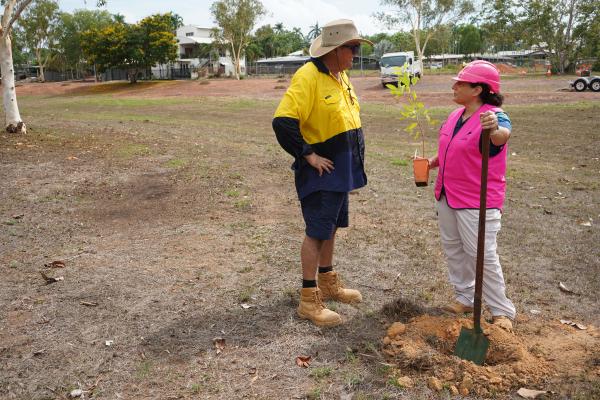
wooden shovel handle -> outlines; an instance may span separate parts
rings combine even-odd
[[[474,312],[473,314],[475,331],[482,331],[480,326],[481,320],[482,292],[483,278],[484,255],[485,249],[485,228],[487,204],[487,187],[488,167],[491,129],[484,129],[482,133],[482,162],[481,177],[480,200],[478,234],[477,254],[476,263],[476,271],[474,305]]]

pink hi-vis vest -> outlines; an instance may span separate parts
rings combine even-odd
[[[457,122],[463,113],[464,106],[452,112],[440,129],[438,150],[439,170],[435,187],[436,200],[440,200],[443,187],[449,207],[456,209],[478,209],[480,201],[481,172],[482,158],[479,148],[479,143],[482,130],[479,114],[488,111],[501,112],[501,109],[491,105],[484,104],[474,113],[453,137],[453,132]],[[501,152],[493,157],[490,157],[488,167],[487,208],[494,208],[502,210],[505,194],[506,182],[505,178],[507,155],[507,144],[505,144]]]

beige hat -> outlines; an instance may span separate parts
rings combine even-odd
[[[310,47],[309,52],[312,57],[320,57],[341,46],[353,42],[361,42],[373,45],[371,41],[364,39],[359,36],[358,31],[352,20],[345,19],[341,19],[330,22],[323,26],[321,34],[313,41]]]

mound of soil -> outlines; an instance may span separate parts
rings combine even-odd
[[[548,323],[527,321],[522,318],[516,333],[510,333],[496,326],[483,322],[482,326],[490,342],[485,364],[480,366],[453,356],[454,347],[462,327],[473,328],[472,319],[441,316],[431,316],[426,314],[409,319],[406,324],[396,322],[390,326],[383,340],[383,352],[404,371],[408,370],[428,376],[428,382],[439,382],[437,391],[446,386],[453,394],[486,396],[495,393],[507,392],[524,386],[541,388],[551,390],[553,382],[558,384],[566,378],[590,374],[592,382],[600,377],[600,369],[597,358],[600,353],[600,334],[596,328],[590,327],[584,331],[578,331],[555,322]],[[429,383],[433,390],[436,386]]]
[[[508,64],[498,63],[500,64],[495,64],[501,74],[525,74],[527,70],[517,68],[509,65]]]

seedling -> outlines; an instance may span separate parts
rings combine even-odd
[[[415,154],[413,160],[413,167],[415,178],[415,182],[417,186],[427,186],[429,177],[429,165],[428,161],[425,157],[425,143],[428,129],[437,125],[437,121],[433,120],[430,115],[429,111],[421,101],[419,101],[417,93],[412,86],[418,82],[419,78],[411,75],[407,63],[404,66],[395,68],[395,73],[398,77],[398,86],[390,84],[386,85],[392,94],[397,97],[406,99],[406,103],[402,104],[400,110],[400,120],[410,122],[404,130],[417,140],[421,140],[421,154],[422,158],[417,158],[418,149],[415,149]]]
[[[421,140],[421,155],[425,158],[425,143],[427,134],[429,128],[434,128],[439,122],[432,119],[429,113],[429,109],[425,107],[424,103],[419,101],[417,93],[413,86],[419,81],[419,77],[410,75],[407,63],[403,67],[394,67],[395,73],[398,77],[398,86],[390,84],[386,85],[393,96],[400,98],[405,98],[407,102],[402,104],[400,110],[400,120],[411,122],[404,130],[412,136],[416,140]]]

